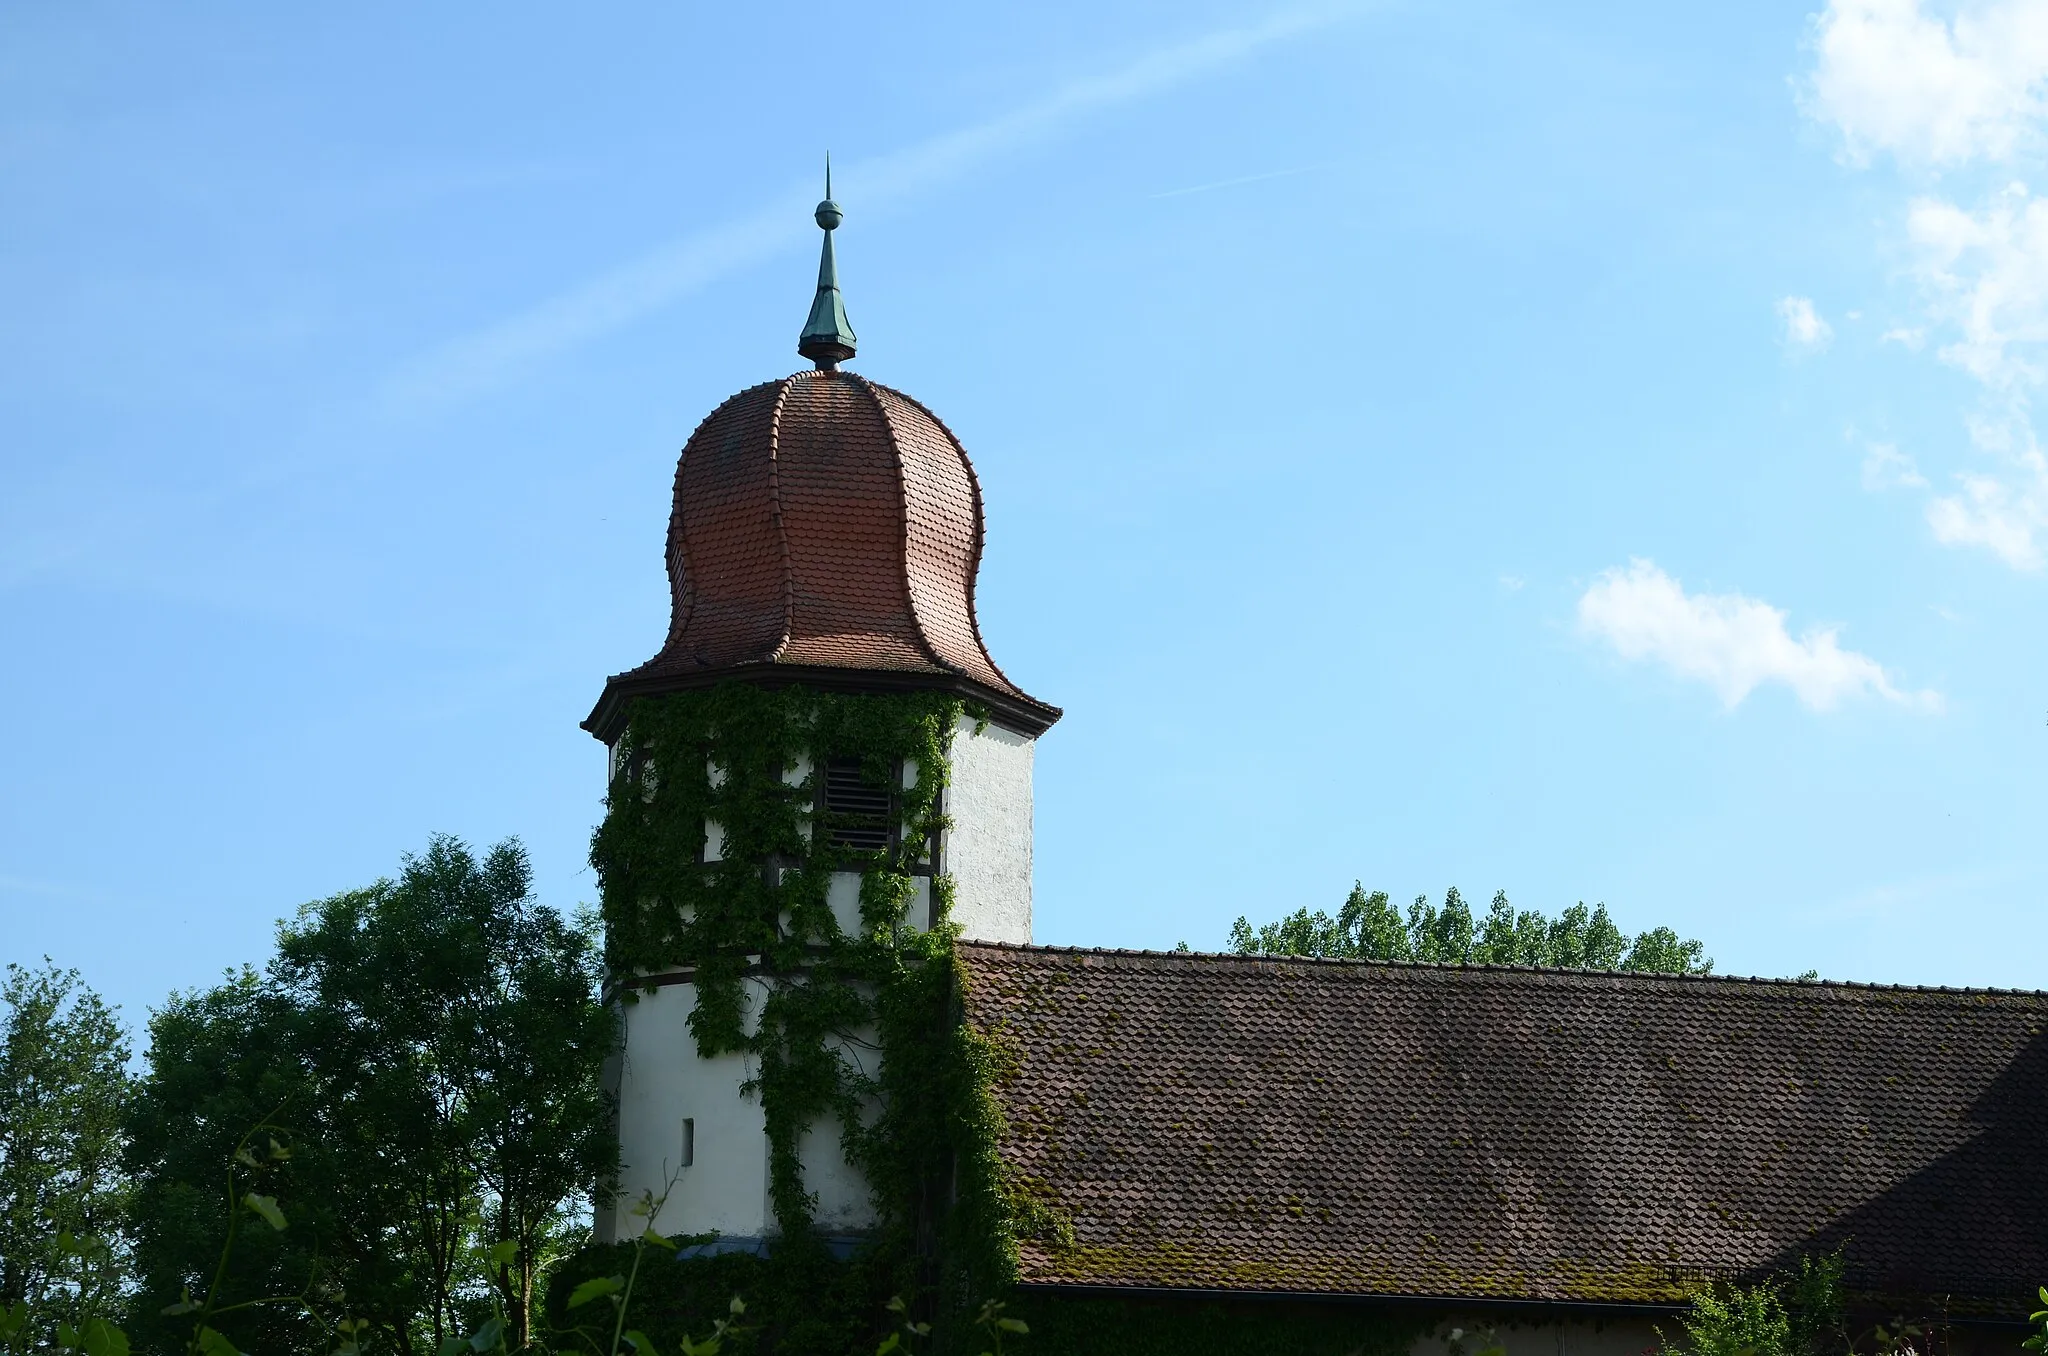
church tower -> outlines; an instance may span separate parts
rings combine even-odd
[[[993,662],[978,632],[974,592],[985,532],[981,488],[960,440],[920,401],[843,368],[857,347],[839,287],[832,235],[843,219],[827,177],[818,288],[797,348],[814,368],[743,390],[713,410],[689,438],[677,465],[666,555],[673,603],[667,638],[652,660],[610,678],[584,726],[610,749],[610,802],[592,854],[605,890],[608,954],[623,1007],[624,1045],[615,1063],[623,1204],[666,1196],[654,1226],[664,1234],[717,1232],[734,1247],[776,1236],[796,1211],[822,1233],[857,1234],[874,1219],[868,1191],[831,1115],[792,1130],[773,1118],[768,1081],[782,1064],[761,1033],[782,1019],[775,1004],[815,995],[825,976],[858,975],[895,939],[946,924],[968,940],[1031,941],[1033,744],[1061,713],[1017,688]],[[878,1052],[856,1031],[835,1053],[845,1071],[838,1106],[875,1094],[866,1077]],[[630,1237],[646,1224],[619,1211],[599,1211],[599,1237]],[[777,1132],[801,1161],[801,1188],[777,1156]]]

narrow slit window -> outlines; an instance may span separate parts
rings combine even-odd
[[[681,1124],[681,1167],[689,1167],[693,1165],[694,1155],[694,1118],[683,1118]]]
[[[893,794],[888,785],[871,782],[863,775],[862,761],[854,758],[834,758],[826,763],[823,795],[826,827],[831,844],[859,851],[884,851],[891,845]]]

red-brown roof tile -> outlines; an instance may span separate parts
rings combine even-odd
[[[1701,1278],[1753,1275],[1845,1241],[1853,1286],[1894,1296],[1950,1296],[1956,1313],[2010,1314],[2048,1274],[2048,994],[976,945],[963,945],[968,1022],[1013,1049],[1017,1066],[998,1093],[1010,1124],[1002,1153],[1016,1171],[1071,1219],[1076,1245],[1024,1244],[1026,1283],[1616,1303],[1672,1303]]]
[[[688,441],[678,462],[668,548],[673,613],[666,643],[649,662],[612,678],[585,728],[608,735],[622,718],[625,697],[738,676],[957,688],[990,703],[1000,718],[1036,733],[1061,713],[1021,692],[993,663],[979,635],[973,600],[985,525],[980,490],[965,449],[919,402],[847,371],[808,371],[740,392],[713,411]]]

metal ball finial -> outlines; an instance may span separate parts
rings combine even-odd
[[[814,218],[825,234],[822,243],[817,289],[809,316],[800,337],[798,353],[813,360],[820,371],[835,371],[839,363],[855,355],[856,338],[847,319],[838,284],[832,233],[843,221],[843,213],[832,197],[829,153],[826,162],[825,196],[815,209]]]

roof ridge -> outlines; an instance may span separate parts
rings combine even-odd
[[[1996,995],[2048,999],[2048,990],[2015,988],[1912,984],[1727,974],[1683,974],[1668,972],[1456,962],[1444,962],[1253,953],[1162,950],[1143,948],[1107,948],[975,940],[962,941],[956,945],[980,950],[1167,960],[1177,962],[1273,963],[1341,968],[1373,967],[1396,970],[1516,974],[1716,984],[1769,985],[1809,989],[1933,993],[1966,996]]]
[[[908,393],[877,383],[870,383],[917,409],[939,429],[958,455],[972,490],[975,528],[972,557],[967,575],[967,618],[973,640],[984,661],[1001,682],[1015,691],[1023,692],[994,660],[981,634],[977,606],[978,574],[982,559],[986,534],[985,500],[972,457],[949,425],[926,404]]]
[[[883,426],[896,476],[897,540],[897,574],[904,596],[905,610],[920,648],[936,667],[945,672],[958,673],[959,669],[940,655],[927,632],[910,578],[910,509],[902,438],[880,394],[881,386],[858,373],[846,372],[867,396]]]
[[[779,661],[787,649],[794,630],[794,577],[790,554],[788,536],[782,513],[778,455],[781,420],[786,399],[792,385],[792,378],[785,377],[779,381],[769,421],[767,482],[771,521],[777,542],[782,579],[782,635],[768,657],[770,663]]]

